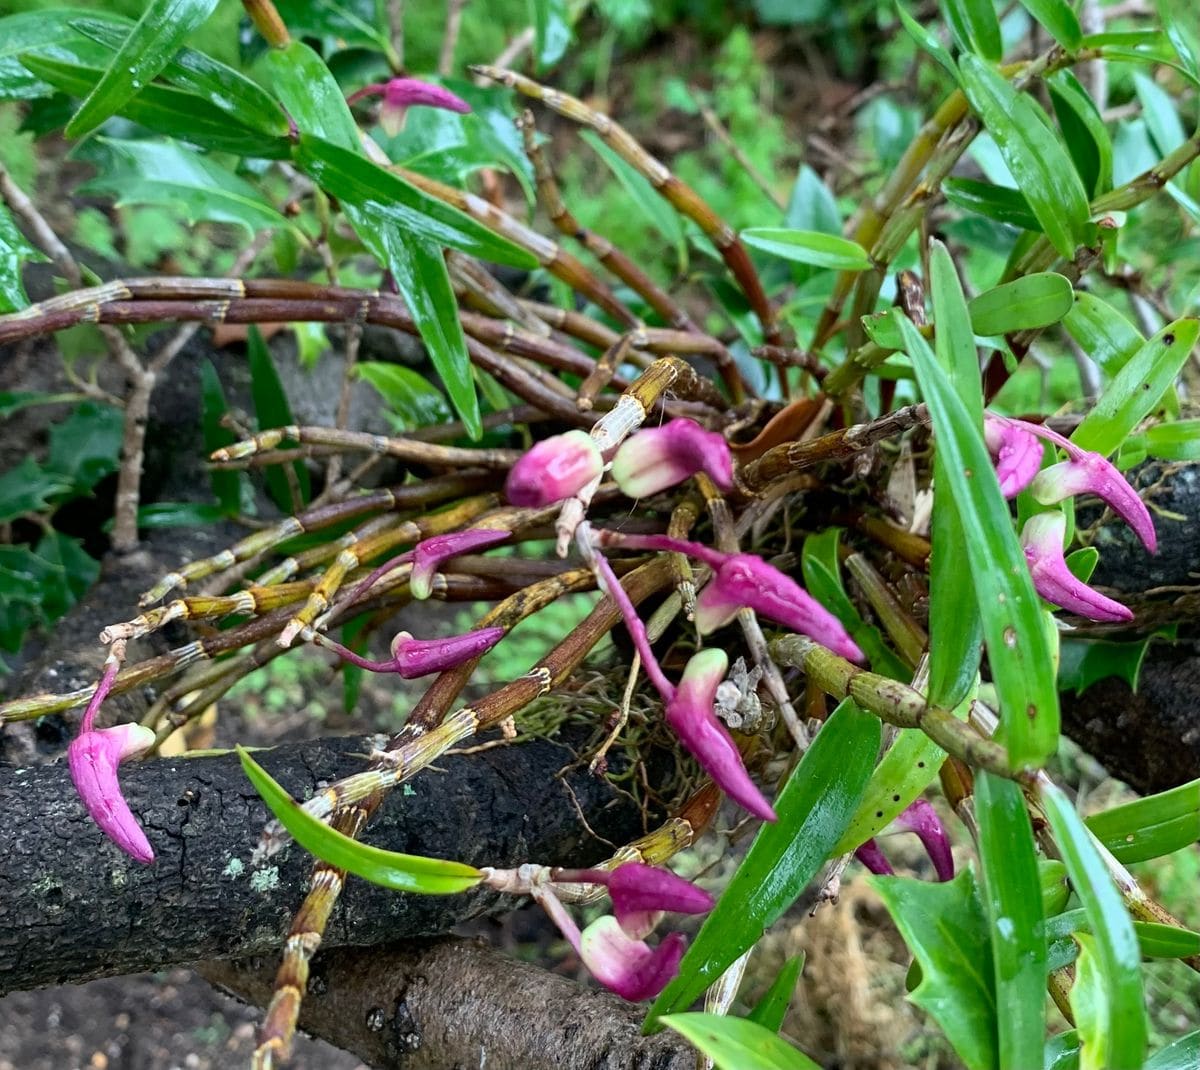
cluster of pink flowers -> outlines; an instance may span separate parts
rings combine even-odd
[[[1084,450],[1045,426],[988,414],[985,420],[985,436],[1004,495],[1010,499],[1028,487],[1036,502],[1051,506],[1077,494],[1093,493],[1103,500],[1130,526],[1149,552],[1156,552],[1156,534],[1150,513],[1138,494],[1107,459],[1095,452]],[[1127,607],[1101,594],[1074,576],[1064,558],[1066,518],[1057,510],[1032,515],[1021,530],[1021,542],[1037,592],[1050,603],[1092,620],[1114,622],[1131,620],[1133,615]],[[1041,438],[1064,450],[1068,458],[1041,470],[1043,450]]]
[[[627,1000],[637,1001],[655,997],[677,973],[686,944],[685,936],[673,931],[652,948],[644,939],[656,929],[664,913],[705,914],[715,905],[710,894],[667,870],[629,861],[611,870],[551,870],[551,882],[604,885],[612,901],[613,914],[603,916],[581,931],[550,885],[535,889],[535,896],[591,973],[603,985]]]

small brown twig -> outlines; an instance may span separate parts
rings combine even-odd
[[[461,28],[463,10],[467,4],[469,0],[448,0],[445,27],[441,45],[437,67],[438,74],[442,77],[447,77],[452,73],[454,65],[454,55]]]

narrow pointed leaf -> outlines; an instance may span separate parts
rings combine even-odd
[[[662,1019],[663,1024],[678,1032],[713,1061],[717,1070],[820,1070],[819,1065],[766,1027],[747,1019],[707,1013],[693,1012],[670,1015]]]
[[[1000,25],[993,0],[942,0],[943,13],[960,48],[965,52],[973,52],[987,60],[997,62],[1002,58],[1003,46]]]
[[[1064,794],[1054,785],[1046,785],[1042,790],[1042,803],[1075,891],[1085,910],[1095,939],[1096,961],[1102,981],[1108,1018],[1105,1025],[1112,1042],[1110,1056],[1105,1065],[1112,1070],[1143,1065],[1148,1031],[1145,1010],[1140,951],[1129,914],[1086,827]]]
[[[1075,294],[1074,306],[1064,319],[1066,329],[1089,357],[1110,377],[1116,376],[1146,341],[1139,331],[1122,313],[1100,298],[1086,291],[1080,291]]]
[[[978,335],[1001,335],[1016,331],[1046,327],[1062,320],[1073,306],[1073,289],[1070,281],[1063,275],[1048,272],[1028,275],[992,288],[972,299],[968,306],[972,328]]]
[[[76,138],[90,132],[121,110],[125,103],[158,75],[190,32],[207,20],[216,6],[217,0],[152,0],[114,56],[103,75],[66,126],[66,136]]]
[[[1075,52],[1081,47],[1083,35],[1079,20],[1067,0],[1019,0],[1034,19],[1068,52]]]
[[[842,271],[863,271],[872,269],[873,264],[867,251],[855,242],[837,235],[786,228],[761,227],[744,230],[740,236],[745,244],[787,260]]]
[[[646,1028],[655,1026],[659,1017],[688,1007],[793,904],[833,849],[857,807],[874,763],[881,732],[879,722],[847,699],[830,717],[774,802],[779,821],[761,827],[746,856],[685,955],[678,974],[657,999],[647,1019]]]
[[[1107,849],[1124,865],[1169,854],[1196,842],[1200,837],[1200,778],[1164,792],[1142,798],[1089,817],[1085,823]]]
[[[1075,980],[1070,991],[1070,1004],[1080,1042],[1080,1070],[1097,1070],[1124,1065],[1113,1062],[1111,1027],[1113,1022],[1113,1014],[1103,973],[1097,958],[1093,936],[1079,932],[1075,937],[1079,950],[1075,968]]]
[[[904,0],[896,0],[895,6],[897,15],[905,29],[918,45],[933,58],[957,81],[958,72],[952,57],[936,35],[908,12]]]
[[[998,222],[1032,231],[1041,231],[1041,226],[1027,200],[1020,190],[972,179],[962,178],[949,178],[943,184],[943,191],[950,202],[962,208]]]
[[[287,397],[268,349],[257,326],[252,324],[247,331],[247,356],[251,379],[251,390],[258,427],[263,430],[291,425],[294,421]],[[277,506],[287,514],[295,510],[291,492],[282,465],[270,465],[263,470],[266,486]],[[293,461],[292,467],[303,503],[310,501],[311,491],[309,471],[302,461]]]
[[[972,870],[964,869],[952,881],[935,883],[895,877],[872,877],[867,880],[883,900],[893,920],[920,967],[921,981],[908,998],[929,1013],[938,1023],[968,1070],[993,1070],[998,1065],[997,1009],[987,924]]]
[[[1016,783],[980,771],[975,778],[975,809],[979,825],[979,847],[984,879],[984,902],[989,918],[996,998],[1005,1011],[998,1018],[999,1070],[1022,1070],[1039,1065],[1045,1031],[1045,988],[1047,945],[1042,908],[1041,885],[1032,830],[1023,795]]]
[[[805,955],[801,953],[788,959],[778,973],[768,990],[749,1013],[746,1018],[776,1033],[781,1029],[805,961]]]
[[[1180,927],[1163,924],[1134,921],[1133,927],[1142,956],[1148,958],[1183,958],[1200,954],[1200,933]],[[1092,933],[1091,924],[1084,909],[1076,909],[1059,914],[1046,921],[1046,938],[1053,944],[1066,940],[1069,944],[1071,935],[1077,932]],[[1066,961],[1073,961],[1076,951],[1072,948]]]
[[[1112,189],[1113,157],[1112,141],[1098,107],[1073,72],[1063,69],[1047,79],[1056,116],[1059,120],[1068,149],[1084,183],[1085,188],[1093,197]]]
[[[1110,455],[1144,418],[1158,405],[1164,394],[1171,386],[1200,336],[1200,319],[1177,319],[1146,341],[1114,378],[1070,438],[1080,448]]]
[[[320,56],[302,41],[295,40],[283,49],[271,49],[263,60],[273,88],[301,133],[311,135],[344,149],[359,152],[359,139],[357,126],[339,85]]]
[[[245,748],[238,746],[237,750],[244,771],[271,811],[296,842],[319,858],[339,868],[377,884],[400,891],[430,895],[458,894],[478,885],[483,875],[475,868],[461,863],[387,851],[363,844],[337,831],[306,812],[250,755]]]
[[[960,59],[962,87],[971,105],[993,137],[1004,160],[1051,243],[1061,256],[1070,260],[1079,245],[1086,244],[1093,228],[1089,221],[1090,211],[1087,194],[1068,154],[1047,123],[1045,116],[1029,96],[1017,92],[1003,76],[975,56],[967,55]]]
[[[1200,1062],[1200,1031],[1196,1031],[1180,1038],[1171,1044],[1155,1053],[1146,1063],[1143,1070],[1193,1070]]]
[[[933,421],[937,452],[944,456],[947,483],[955,500],[966,537],[967,562],[977,598],[993,678],[1002,709],[998,735],[1015,769],[1038,767],[1057,749],[1059,729],[1058,697],[1052,659],[1038,599],[984,442],[982,432],[952,388],[929,346],[911,322],[901,318],[900,325]]]

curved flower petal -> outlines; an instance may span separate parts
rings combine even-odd
[[[682,934],[672,932],[654,948],[627,936],[613,916],[606,915],[589,925],[582,933],[579,950],[583,962],[600,983],[627,1000],[638,1001],[657,996],[676,975],[687,943]]]
[[[1092,493],[1104,500],[1134,531],[1150,553],[1156,552],[1157,545],[1154,524],[1148,509],[1135,490],[1109,461],[1097,453],[1079,450],[1071,459],[1051,466],[1040,472],[1032,482],[1031,491],[1036,501],[1047,505],[1059,502],[1068,497],[1083,493]]]
[[[502,627],[489,627],[442,639],[426,640],[414,639],[410,633],[403,631],[397,634],[391,643],[391,652],[396,672],[404,679],[413,679],[448,669],[488,652],[503,638],[505,631]]]
[[[682,482],[703,470],[722,491],[733,487],[732,457],[728,444],[720,434],[707,431],[694,421],[686,418],[677,418],[661,426],[641,430],[621,444],[612,462],[612,476],[624,494],[634,498],[647,497]]]
[[[776,820],[775,812],[748,775],[737,747],[728,732],[714,714],[715,691],[723,679],[728,665],[727,655],[719,649],[708,649],[695,654],[688,662],[675,694],[666,707],[666,720],[688,750],[722,790],[748,811],[768,822]]]
[[[86,809],[104,833],[125,852],[139,862],[147,864],[153,861],[154,854],[144,831],[130,810],[120,788],[116,769],[121,761],[144,751],[154,744],[155,733],[147,727],[135,724],[123,724],[108,729],[84,731],[68,746],[68,765],[73,782]]]
[[[603,460],[597,443],[585,431],[573,430],[538,442],[519,459],[510,472],[505,485],[505,497],[514,505],[521,507],[541,507],[570,497],[600,475],[603,469]]]
[[[866,867],[871,873],[879,875],[893,875],[894,871],[885,855],[879,847],[875,839],[871,838],[867,840],[856,849],[854,853],[856,859]]]
[[[652,931],[664,912],[695,914],[707,913],[714,905],[715,901],[709,893],[665,869],[630,861],[619,866],[608,876],[607,886],[616,918],[627,935],[637,939],[643,938]]]
[[[412,568],[410,579],[410,591],[413,598],[420,600],[427,599],[432,592],[433,576],[444,561],[477,549],[486,548],[509,538],[511,532],[493,529],[473,528],[432,537],[418,543],[411,552]]]
[[[1055,605],[1092,620],[1117,622],[1131,620],[1134,614],[1125,606],[1105,596],[1077,579],[1067,567],[1063,553],[1066,522],[1062,512],[1038,513],[1027,521],[1021,533],[1021,543],[1036,590],[1040,596]]]
[[[995,467],[1001,490],[1005,498],[1013,498],[1031,482],[1039,471],[1043,454],[1043,448],[1037,436],[1022,422],[986,414],[984,424],[986,444],[995,462]]]
[[[928,853],[940,882],[953,879],[955,868],[950,843],[936,810],[926,799],[918,798],[896,818],[896,824],[916,834]]]

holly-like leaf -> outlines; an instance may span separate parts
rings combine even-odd
[[[27,456],[19,465],[0,476],[0,523],[45,510],[52,499],[69,491],[72,486],[72,481],[61,473],[45,470],[32,458]]]
[[[80,493],[90,492],[100,480],[118,469],[124,426],[124,414],[115,407],[88,401],[79,405],[66,420],[56,424],[50,429],[50,445],[45,467],[49,471],[60,474]]]
[[[424,426],[436,425],[449,419],[449,408],[442,394],[417,372],[398,364],[382,362],[361,362],[355,365],[355,374],[370,383],[385,400],[390,410],[388,414],[399,432],[411,431]]]
[[[24,309],[29,303],[22,280],[23,265],[27,262],[47,261],[47,257],[27,240],[17,227],[6,205],[0,201],[0,314]]]

